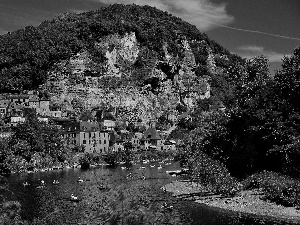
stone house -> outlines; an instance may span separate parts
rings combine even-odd
[[[19,95],[9,95],[8,94],[7,99],[11,101],[10,102],[15,104],[16,105],[30,106],[29,105],[29,100],[30,96],[25,94],[21,94]]]
[[[37,108],[36,106],[36,110],[37,114],[44,116],[46,116],[50,111],[50,100],[46,99],[40,99]]]
[[[150,127],[148,128],[143,135],[142,139],[140,139],[141,143],[141,145],[142,149],[147,150],[154,149],[159,150],[163,150],[163,141],[160,136],[158,132],[155,128],[156,127]]]
[[[38,96],[34,95],[33,95],[32,96],[31,95],[29,99],[29,103],[28,103],[30,108],[35,108],[36,109],[37,108],[39,104],[39,100]]]
[[[116,120],[114,116],[113,117],[112,113],[108,112],[103,110],[104,111],[102,111],[97,115],[100,116],[100,120],[99,120],[103,128],[112,131],[110,130],[114,130],[116,126]]]
[[[5,101],[1,101],[3,102],[0,102],[0,118],[2,118],[6,116],[7,112],[8,104],[10,102]]]
[[[101,131],[99,123],[95,122],[85,122],[81,121],[79,122],[74,122],[66,123],[62,125],[63,131],[63,137],[68,145],[72,147],[83,145],[85,148],[85,152],[94,153],[101,153],[105,154],[108,153],[109,149],[109,141],[110,139],[108,131],[102,130]]]
[[[136,133],[133,133],[133,135],[131,139],[132,147],[133,145],[133,150],[136,151],[140,149],[141,149],[141,140],[143,137],[143,133],[138,132],[134,132]]]
[[[22,123],[26,122],[25,121],[25,118],[21,116],[11,116],[10,119],[11,119],[10,124],[12,126],[17,126],[17,124]]]
[[[167,151],[174,151],[172,152],[176,151],[176,142],[172,140],[167,140],[163,143],[164,147],[164,150]]]
[[[114,131],[112,131],[108,134],[110,134],[110,142],[109,140],[110,144],[109,145],[113,152],[114,151],[123,151],[124,149],[124,140],[121,136],[121,135],[118,134]]]

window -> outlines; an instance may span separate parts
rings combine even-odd
[[[104,132],[104,136],[105,138],[105,134]]]
[[[101,144],[101,140],[99,140],[99,144]]]
[[[104,140],[104,144],[106,144],[106,140]]]
[[[85,133],[84,134],[84,138],[86,138]]]
[[[86,144],[86,140],[83,140],[83,144]]]
[[[89,138],[91,138],[91,133],[89,133]]]
[[[91,140],[89,140],[89,144],[91,144]]]
[[[73,143],[76,144],[76,140],[74,140]]]

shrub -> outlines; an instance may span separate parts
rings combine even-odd
[[[90,166],[92,159],[92,155],[89,153],[84,153],[79,159],[79,163],[81,166],[81,168],[88,168]]]
[[[257,188],[261,189],[264,193],[264,198],[273,202],[286,206],[300,206],[300,182],[285,175],[282,175],[278,173],[265,171],[263,172],[254,174],[243,181],[244,187],[246,189],[252,189]]]
[[[6,201],[8,200],[4,197],[4,193],[6,192],[10,192],[10,190],[8,188],[7,181],[4,177],[0,176],[0,224],[28,224],[23,221],[22,221],[20,216],[21,206],[19,202],[15,201]]]
[[[192,180],[199,182],[205,185],[213,192],[218,194],[227,195],[235,195],[240,189],[240,185],[236,179],[230,175],[227,168],[223,164],[218,161],[211,158],[203,152],[199,152],[196,157],[188,162],[189,167],[192,172]]]

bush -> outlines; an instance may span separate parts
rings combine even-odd
[[[3,194],[6,192],[10,192],[10,190],[8,188],[7,179],[3,178],[5,177],[0,176],[0,224],[28,224],[23,221],[22,220],[20,216],[21,206],[21,204],[19,202],[15,201],[7,201]]]
[[[300,206],[300,181],[296,180],[284,175],[278,173],[265,171],[260,173],[257,173],[247,178],[242,182],[245,189],[252,189],[257,188],[261,189],[264,193],[265,200],[266,199],[279,204],[286,206]]]
[[[231,195],[235,195],[240,189],[240,185],[236,178],[232,177],[225,166],[218,161],[211,158],[204,153],[200,152],[197,156],[191,160],[191,158],[188,162],[188,166],[192,172],[192,180],[200,183],[205,185],[213,192],[219,194],[226,195],[224,196]]]
[[[89,153],[84,153],[84,154],[80,156],[79,161],[80,166],[81,164],[81,168],[89,168],[90,165],[92,160],[92,155]]]

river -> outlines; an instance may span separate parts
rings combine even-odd
[[[14,194],[8,198],[19,201],[22,206],[21,215],[23,219],[35,224],[127,224],[131,222],[134,224],[144,224],[148,221],[152,221],[153,224],[199,224],[204,225],[233,224],[276,224],[266,220],[261,220],[251,216],[243,215],[229,211],[216,209],[200,204],[188,201],[182,201],[161,190],[162,186],[178,178],[167,175],[166,170],[176,170],[180,168],[178,163],[163,164],[161,170],[158,166],[162,164],[157,162],[148,164],[137,164],[127,169],[120,167],[110,168],[106,166],[101,166],[87,170],[75,169],[68,169],[26,174],[14,174],[8,177],[10,189]],[[71,201],[71,194],[79,198],[78,202]],[[58,180],[60,184],[53,184],[53,180]],[[43,179],[45,183],[44,187],[40,187]],[[24,187],[23,182],[27,182],[30,185]],[[84,182],[78,182],[79,176]]]

